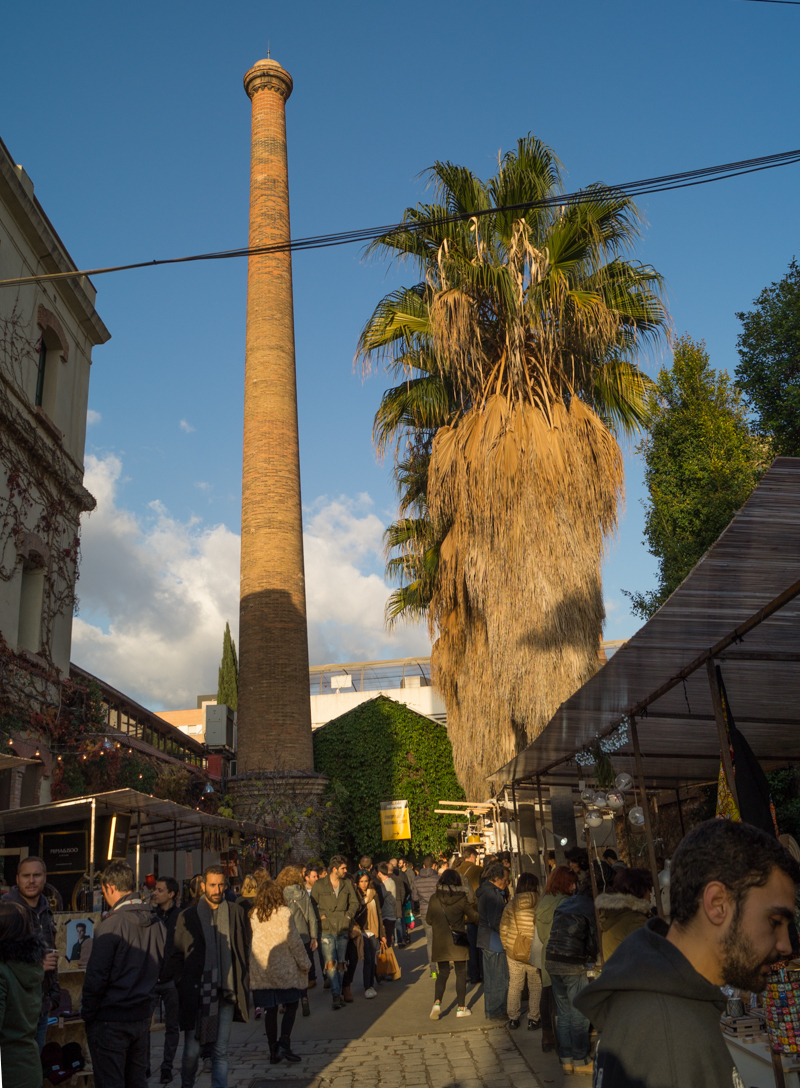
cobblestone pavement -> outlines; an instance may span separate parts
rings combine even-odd
[[[405,1035],[341,1041],[328,1040],[297,1042],[292,1045],[303,1061],[294,1065],[282,1062],[275,1066],[268,1065],[265,1037],[232,1045],[229,1052],[229,1088],[248,1088],[262,1081],[302,1081],[309,1085],[317,1077],[325,1088],[540,1088],[541,1083],[533,1073],[505,1029],[475,1026],[472,1030],[420,1035]],[[152,1068],[157,1071],[161,1053],[161,1042],[154,1033],[152,1043]],[[208,1088],[211,1076],[202,1073],[197,1079],[196,1088]]]

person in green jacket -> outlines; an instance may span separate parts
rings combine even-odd
[[[0,907],[0,1069],[3,1085],[15,1088],[40,1088],[42,1081],[42,1068],[35,1036],[42,1005],[42,996],[44,945],[40,938],[34,934],[27,913],[15,902],[1,902]]]
[[[542,992],[540,1002],[540,1016],[542,1027],[542,1051],[551,1053],[556,1047],[555,1018],[555,1004],[551,981],[544,964],[544,951],[547,947],[556,907],[565,899],[573,895],[576,887],[577,877],[568,866],[561,865],[554,868],[551,872],[546,885],[544,894],[539,901],[536,908],[535,930],[542,946],[541,966],[542,984]]]
[[[625,938],[646,924],[652,910],[650,897],[653,884],[651,875],[647,870],[634,868],[621,870],[616,873],[611,891],[597,896],[595,903],[598,911],[602,938],[603,959],[606,963]]]

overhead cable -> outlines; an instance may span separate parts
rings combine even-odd
[[[175,258],[156,259],[122,265],[18,277],[0,281],[0,287],[45,282],[172,264],[267,255],[324,248],[341,245],[379,240],[382,236],[410,233],[429,229],[431,225],[444,226],[487,216],[529,211],[536,208],[559,207],[596,202],[601,196],[616,195],[630,197],[659,193],[703,184],[800,162],[800,149],[777,154],[615,185],[593,185],[571,194],[557,194],[536,200],[454,214],[434,219],[427,218],[419,222],[409,220],[388,225],[290,240],[262,246],[240,248]]]

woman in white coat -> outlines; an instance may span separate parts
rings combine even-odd
[[[260,886],[250,917],[252,929],[252,941],[250,961],[250,985],[255,1006],[262,1008],[272,1065],[284,1058],[290,1062],[298,1062],[302,1059],[291,1050],[290,1039],[302,992],[307,986],[307,979],[310,963],[290,908],[285,904],[282,888],[270,879]],[[285,1007],[278,1038],[278,1011],[281,1004]]]

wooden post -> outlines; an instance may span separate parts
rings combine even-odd
[[[591,832],[586,821],[587,810],[585,805],[583,805],[583,811],[585,838],[586,842],[590,877],[593,896],[593,903],[596,923],[597,945],[597,956],[596,960],[602,965],[604,961],[602,949],[602,929],[600,923],[599,912],[596,901],[598,892],[592,856],[592,849]]]
[[[96,819],[96,798],[93,797],[91,803],[90,828],[89,867],[89,894],[88,911],[94,912],[94,893],[95,859]]]
[[[727,726],[727,722],[721,696],[715,663],[713,659],[709,659],[706,663],[707,673],[710,687],[715,720],[717,728],[720,746],[722,765],[724,769],[726,781],[736,807],[740,812],[734,770],[730,750],[730,743]]]
[[[658,914],[661,919],[665,920],[661,896],[652,830],[649,805],[647,797],[644,773],[635,717],[631,714],[630,723],[639,789],[642,797],[645,822],[645,830],[652,878],[654,883],[654,892]]]
[[[542,848],[539,849],[539,842],[537,833],[537,848],[539,851],[540,868],[543,882],[542,887],[542,893],[549,877],[549,870],[547,864],[547,855],[544,811],[540,778],[537,776],[536,781],[539,807],[542,829]]]
[[[776,1088],[786,1088],[786,1082],[783,1069],[781,1054],[777,1053],[773,1048],[771,1040],[770,1039],[769,1046],[772,1060],[773,1072]]]
[[[684,822],[681,804],[680,792],[679,787],[675,789],[681,832],[681,836],[684,837],[686,833],[685,830]]]
[[[177,820],[173,820],[173,877],[177,882],[177,831],[178,825]]]
[[[140,849],[141,827],[141,810],[137,810],[137,832],[136,847],[135,862],[136,894],[140,894]]]
[[[517,848],[516,852],[517,862],[517,876],[521,875],[522,871],[522,858],[524,851],[524,840],[522,834],[514,782],[512,780],[511,789],[516,835]],[[512,852],[512,860],[514,856]]]

